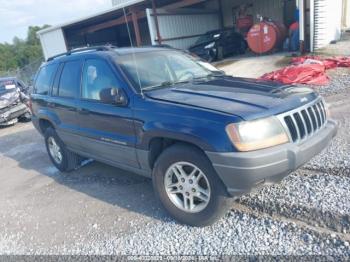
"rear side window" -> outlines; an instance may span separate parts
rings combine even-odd
[[[50,64],[52,65],[48,65],[41,68],[38,74],[35,84],[34,93],[42,95],[48,95],[53,79],[57,69],[57,64]]]
[[[63,97],[74,98],[78,97],[80,89],[81,72],[81,68],[82,64],[81,61],[70,61],[65,63],[62,72],[59,84],[58,95],[58,96]]]

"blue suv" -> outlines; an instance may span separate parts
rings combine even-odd
[[[260,186],[278,182],[312,158],[326,147],[336,133],[337,127],[335,122],[329,119],[329,114],[323,99],[311,89],[252,79],[246,79],[228,76],[184,52],[160,47],[132,48],[95,47],[72,51],[49,59],[38,71],[31,100],[33,124],[44,137],[49,156],[55,166],[64,173],[78,168],[83,158],[91,158],[151,178],[157,196],[167,211],[180,222],[195,226],[205,226],[215,222],[230,206],[231,200]]]

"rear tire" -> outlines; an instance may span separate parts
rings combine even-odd
[[[63,142],[59,137],[56,132],[53,128],[50,127],[46,129],[44,136],[45,140],[46,148],[50,159],[57,169],[63,172],[69,172],[75,169],[80,165],[81,161],[80,156],[68,150]]]
[[[225,187],[217,175],[209,160],[203,152],[195,147],[181,144],[177,144],[165,150],[157,160],[153,172],[153,186],[158,198],[168,213],[181,223],[199,227],[207,226],[212,224],[224,215],[229,208],[232,200],[229,198]],[[178,170],[178,164],[181,168],[183,183],[178,178],[179,173],[172,170]],[[193,175],[195,167],[197,169],[194,180],[190,179]],[[169,186],[168,179],[176,179],[171,181]],[[177,186],[171,187],[173,182]]]

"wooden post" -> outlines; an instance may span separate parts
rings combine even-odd
[[[135,11],[131,11],[132,18],[133,24],[136,40],[136,44],[137,46],[141,46],[141,39],[139,27],[138,23],[138,19],[137,15]]]
[[[158,18],[157,14],[157,10],[155,2],[155,0],[151,0],[152,4],[152,8],[153,16],[155,20],[155,24],[157,33],[157,40],[159,45],[163,44],[162,43],[162,39],[160,33]]]

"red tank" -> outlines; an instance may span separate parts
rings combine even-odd
[[[270,52],[282,46],[283,42],[287,35],[287,30],[284,24],[278,22],[272,21],[263,21],[259,23],[254,25],[249,31],[247,37],[247,41],[249,46],[252,51],[258,54],[262,54]]]

